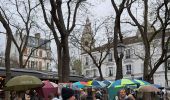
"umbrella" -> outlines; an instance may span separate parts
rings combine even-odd
[[[52,87],[58,88],[58,84],[57,84],[53,82],[49,82],[54,86]]]
[[[89,84],[86,82],[80,81],[80,83],[87,86]]]
[[[38,94],[41,96],[45,97],[47,99],[50,94],[57,94],[58,89],[58,85],[56,83],[52,82],[51,82],[48,80],[44,81],[42,81],[44,85],[43,87],[37,89]]]
[[[153,84],[151,85],[157,88],[161,88],[162,86],[157,84]]]
[[[131,80],[135,83],[141,85],[152,85],[150,83],[143,80],[133,79],[135,80]]]
[[[116,96],[118,91],[122,88],[126,88],[124,87],[128,88],[126,87],[131,88],[136,88],[141,85],[146,85],[151,83],[146,82],[146,81],[134,79],[135,80],[129,79],[119,79],[121,80],[117,80],[109,85],[108,88],[109,98],[113,99],[114,97],[115,96]]]
[[[112,87],[116,87],[114,88],[119,87],[125,87],[127,85],[131,85],[135,84],[135,82],[129,79],[119,79],[121,80],[117,80],[111,84],[108,88]]]
[[[88,81],[87,84],[87,86],[93,86],[91,85],[93,81]]]
[[[160,89],[157,88],[151,85],[147,85],[143,86],[140,86],[137,90],[140,92],[160,92]]]
[[[80,82],[76,82],[74,83],[73,83],[72,87],[73,85],[73,89],[77,89],[84,88],[86,86]]]
[[[108,86],[113,82],[111,81],[105,80],[102,82]]]
[[[17,91],[24,91],[30,89],[39,87],[43,86],[43,85],[42,81],[38,78],[34,76],[26,75],[20,75],[22,76],[17,76],[11,79],[5,84],[5,88],[3,89],[10,91],[14,90]]]
[[[91,87],[98,88],[102,88],[106,86],[107,85],[103,83],[103,82],[95,80],[93,80],[91,84],[93,86]]]
[[[119,87],[124,87],[128,85],[140,85],[138,86],[143,85],[150,85],[150,83],[146,82],[146,81],[134,79],[135,80],[127,79],[119,79],[121,80],[117,80],[111,84],[108,88],[112,87],[116,87],[114,88]]]

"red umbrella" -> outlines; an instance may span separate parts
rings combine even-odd
[[[48,100],[48,96],[51,94],[55,94],[53,95],[57,94],[58,88],[57,86],[59,86],[53,82],[51,82],[48,80],[44,81],[42,81],[44,85],[44,86],[38,89],[37,91],[39,95],[45,98],[45,100]]]

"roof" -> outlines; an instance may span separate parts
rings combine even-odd
[[[58,74],[57,72],[44,71],[40,71],[28,69],[15,68],[11,68],[11,72],[12,70],[11,74],[14,78],[14,76],[25,75],[32,75],[37,77],[41,79],[47,79],[45,80],[49,79],[50,81],[50,79],[54,80],[58,80],[59,79]],[[70,81],[74,82],[77,81],[87,81],[90,79],[83,77],[85,76],[74,75],[70,75]],[[5,69],[5,67],[0,67],[0,76],[6,76]]]

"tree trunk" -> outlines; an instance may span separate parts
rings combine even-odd
[[[63,53],[62,58],[62,74],[63,78],[62,81],[65,82],[69,82],[70,70],[70,65],[69,67],[70,59],[69,53],[68,40],[68,36],[64,36],[66,37],[63,37],[61,41],[62,41],[62,48],[63,46],[62,53],[63,51],[62,55]]]
[[[118,33],[121,32],[120,29],[120,15],[117,15],[115,20],[114,35],[114,56],[116,63],[117,68],[116,69],[116,80],[121,79],[123,78],[122,67],[122,63],[123,55],[121,54],[119,58],[117,49],[118,39]],[[123,42],[120,38],[120,42],[122,42],[123,44]]]
[[[168,87],[168,78],[167,74],[168,70],[167,65],[167,60],[165,63],[165,81],[166,85],[164,86]],[[165,59],[167,56],[167,54],[165,54]]]
[[[23,61],[23,54],[21,52],[19,55],[19,68],[24,68]]]
[[[144,80],[145,80],[149,82],[151,81],[149,77],[148,76],[149,72],[148,71],[150,60],[150,46],[148,44],[147,46],[145,42],[145,56],[144,63],[143,76]]]
[[[8,81],[11,77],[10,62],[10,55],[11,45],[12,39],[10,35],[8,37],[7,35],[7,40],[5,54],[5,62],[6,74],[5,83],[8,82]],[[11,92],[7,91],[5,93],[5,100],[10,100],[10,93]]]
[[[100,81],[103,81],[104,79],[102,74],[101,67],[97,67],[99,71],[100,77]]]
[[[116,72],[117,72],[116,75],[116,80],[121,79],[123,78],[122,65],[122,58],[120,59],[121,58],[116,59],[118,60],[116,63],[117,67]]]
[[[3,25],[4,29],[5,27],[6,32],[6,36],[7,40],[5,54],[5,65],[6,71],[5,69],[6,73],[5,84],[11,77],[10,62],[10,53],[11,49],[12,37],[12,31],[9,25],[5,19],[4,18],[2,14],[1,13],[0,11],[0,21]],[[5,100],[10,100],[10,94],[9,93],[11,92],[6,91],[5,94]]]
[[[57,48],[57,52],[58,56],[57,54],[58,58],[58,72],[59,82],[62,82],[62,60],[61,49],[62,47],[61,46],[57,46],[58,50]]]

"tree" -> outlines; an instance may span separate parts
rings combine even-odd
[[[13,56],[15,55],[11,54],[12,59],[13,58],[18,58],[16,59],[15,60],[16,63],[17,61],[20,68],[25,68],[29,59],[34,51],[46,43],[40,44],[41,45],[33,48],[32,48],[30,53],[24,63],[23,58],[23,56],[26,49],[27,48],[28,40],[30,36],[31,32],[32,32],[36,29],[37,30],[38,25],[36,21],[36,13],[37,9],[36,9],[39,5],[39,3],[33,2],[32,2],[29,0],[25,1],[21,0],[15,0],[11,1],[4,1],[3,3],[1,6],[1,10],[4,11],[4,18],[5,16],[9,24],[9,26],[12,30],[12,35],[11,33],[12,40],[12,44],[13,42],[18,51],[18,55]],[[10,5],[10,8],[4,7],[7,5],[3,5],[4,4],[8,4],[9,7]],[[16,9],[11,11],[11,8]],[[20,57],[15,57],[17,56],[19,56]],[[48,42],[50,41],[45,41]]]
[[[2,32],[6,34],[7,39],[5,56],[6,76],[6,83],[11,77],[11,73],[9,64],[13,63],[14,65],[14,62],[19,65],[20,68],[25,68],[26,64],[29,59],[34,51],[35,50],[45,44],[46,43],[44,43],[39,46],[32,49],[30,54],[25,62],[23,62],[23,55],[25,51],[26,47],[28,43],[28,39],[30,35],[31,31],[32,33],[34,29],[37,28],[37,25],[35,17],[36,9],[37,8],[39,4],[35,3],[37,2],[31,2],[30,0],[24,1],[26,0],[15,0],[9,1],[3,0],[5,1],[0,1],[3,2],[0,6],[0,21],[5,29],[6,32]],[[19,55],[18,60],[16,58],[15,60],[11,58],[14,58],[12,55],[10,59],[11,51],[11,43],[14,43],[18,51]],[[14,35],[14,34],[19,36],[18,37],[17,40]],[[5,97],[9,97],[11,96],[7,96]],[[48,42],[50,41],[45,41]],[[8,8],[9,7],[11,8]]]
[[[75,59],[70,63],[72,63],[71,66],[72,66],[72,70],[75,70],[76,74],[81,75],[82,75],[82,63],[80,59]]]
[[[116,16],[114,22],[114,42],[113,40],[114,48],[114,57],[116,64],[117,68],[116,69],[116,80],[121,79],[123,78],[122,65],[122,60],[124,55],[123,54],[123,53],[119,55],[118,54],[117,47],[118,43],[123,43],[123,36],[121,31],[121,27],[120,23],[121,25],[120,21],[122,13],[125,8],[125,6],[126,0],[122,0],[119,5],[118,7],[115,1],[116,0],[111,0],[113,7],[115,11]]]
[[[60,0],[50,0],[50,5],[51,9],[50,14],[51,20],[49,21],[47,17],[47,10],[45,10],[47,6],[47,4],[45,7],[45,4],[43,0],[39,0],[41,4],[42,9],[45,22],[53,34],[55,42],[57,46],[58,65],[58,70],[59,82],[68,82],[69,80],[70,69],[69,66],[70,58],[69,53],[69,49],[68,42],[70,33],[72,32],[76,24],[76,17],[78,10],[79,7],[84,0],[70,0],[66,1]],[[67,15],[63,15],[63,13],[66,8],[67,10]],[[61,6],[64,5],[65,2],[66,4],[64,8]],[[66,20],[63,19],[67,18],[66,19]],[[58,29],[58,34],[57,32]],[[57,31],[56,29],[57,27]]]
[[[83,33],[79,31],[75,32],[75,34],[71,36],[72,40],[72,44],[77,48],[81,50],[82,54],[87,54],[91,59],[95,67],[97,67],[100,77],[99,81],[100,80],[104,80],[101,67],[103,63],[109,54],[111,53],[112,41],[113,40],[109,35],[113,33],[111,33],[112,27],[110,26],[114,26],[109,22],[113,22],[110,20],[113,18],[109,17],[106,17],[103,21],[99,20],[94,21],[94,33],[92,30],[91,24],[88,18],[86,20],[86,24],[82,26],[84,26],[83,34],[77,35],[79,33]],[[103,39],[101,40],[96,40],[95,38],[100,38],[96,35],[101,34],[101,30],[104,33],[101,38]],[[107,38],[102,38],[104,37],[106,37]],[[97,47],[94,46],[97,45]],[[104,35],[106,36],[103,36]],[[103,45],[104,44],[106,45]]]
[[[7,40],[5,52],[5,64],[6,72],[5,70],[6,73],[5,84],[11,77],[10,62],[10,52],[12,40],[12,34],[11,36],[12,32],[12,31],[10,27],[8,19],[5,19],[3,15],[2,16],[2,11],[4,14],[4,12],[2,9],[0,12],[0,21],[5,29],[6,30],[6,34]],[[10,93],[8,91],[6,92],[5,93],[6,100],[10,100],[9,97],[10,97]]]
[[[153,28],[153,32],[150,33],[148,27],[149,26],[148,19],[148,11],[149,7],[148,4],[148,0],[143,0],[144,12],[143,19],[144,23],[142,24],[140,24],[140,22],[133,14],[131,8],[135,1],[136,2],[138,1],[136,0],[132,1],[128,0],[126,4],[129,16],[130,16],[133,21],[133,23],[129,23],[132,25],[137,27],[141,35],[142,40],[144,47],[145,54],[144,55],[144,65],[143,76],[144,80],[148,81],[153,82],[153,76],[154,74],[161,64],[165,62],[170,56],[166,56],[167,54],[167,46],[169,42],[170,38],[167,32],[166,31],[169,25],[169,18],[168,11],[169,13],[168,2],[169,4],[168,0],[166,0],[158,2],[156,3],[160,3],[156,6],[156,10],[153,12],[151,13],[155,14],[155,17],[150,26]],[[150,72],[149,69],[149,67],[152,61],[151,47],[151,43],[153,43],[154,39],[156,39],[157,36],[161,36],[161,55],[154,63],[154,65]],[[164,13],[162,15],[161,12],[163,9]]]

